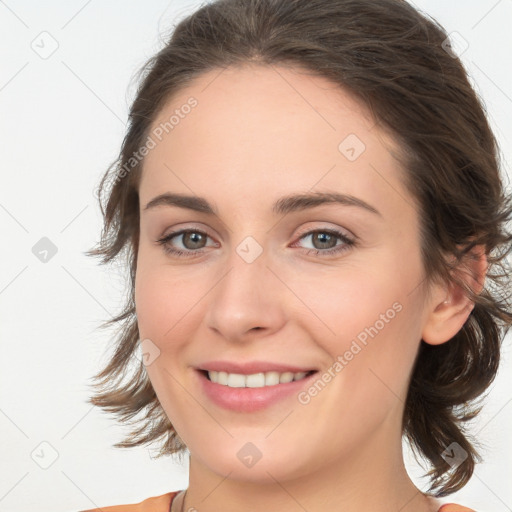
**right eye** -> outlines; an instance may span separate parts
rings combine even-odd
[[[183,229],[183,230],[172,232],[157,240],[157,243],[163,246],[163,248],[166,253],[180,257],[189,257],[203,253],[204,244],[209,237],[207,233],[198,229]],[[182,248],[176,248],[171,243],[174,238],[181,239]]]

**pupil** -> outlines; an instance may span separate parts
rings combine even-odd
[[[185,241],[191,241],[193,247],[187,247],[191,249],[195,249],[199,248],[194,245],[195,244],[200,243],[203,236],[202,234],[196,232],[190,233],[185,234]],[[185,245],[187,246],[186,242]]]
[[[328,243],[332,237],[333,236],[327,233],[317,233],[317,238],[320,238],[320,242],[321,248],[326,248],[321,245],[323,244]]]

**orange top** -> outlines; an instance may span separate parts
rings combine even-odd
[[[174,491],[155,497],[151,497],[137,504],[110,506],[94,509],[85,510],[80,512],[169,512],[171,504],[174,498],[180,491]],[[449,503],[441,506],[438,512],[474,512],[476,511],[460,505]]]
[[[181,491],[174,491],[155,497],[150,497],[139,503],[135,504],[110,506],[81,511],[82,512],[169,512],[173,498]]]

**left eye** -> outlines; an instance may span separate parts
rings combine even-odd
[[[322,255],[329,255],[349,249],[356,242],[340,231],[328,229],[322,229],[318,230],[310,231],[300,237],[299,240],[303,240],[309,238],[314,247],[306,250],[307,254],[313,253]],[[338,240],[342,240],[340,244],[337,243]]]
[[[171,233],[157,240],[158,244],[162,245],[165,252],[180,257],[187,257],[200,254],[204,252],[206,240],[211,237],[203,231],[195,229],[187,229]],[[309,231],[300,236],[299,240],[304,240],[310,237],[313,244],[314,248],[304,248],[307,254],[313,253],[322,255],[328,255],[349,249],[355,242],[345,234],[336,230],[326,229]],[[174,238],[181,239],[182,248],[177,248],[170,244]],[[337,242],[341,239],[341,243]]]

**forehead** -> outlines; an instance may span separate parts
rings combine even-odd
[[[353,194],[362,194],[374,200],[384,186],[401,187],[397,156],[399,148],[392,138],[377,125],[366,108],[353,95],[327,79],[300,68],[252,65],[211,70],[199,76],[167,101],[153,122],[150,134],[155,146],[145,158],[140,193],[149,199],[149,195],[163,192],[170,189],[207,196],[213,190],[229,199],[236,193],[247,200],[255,196],[260,198],[271,193],[277,197],[291,190],[332,189],[345,189]],[[381,179],[384,174],[388,184]]]

